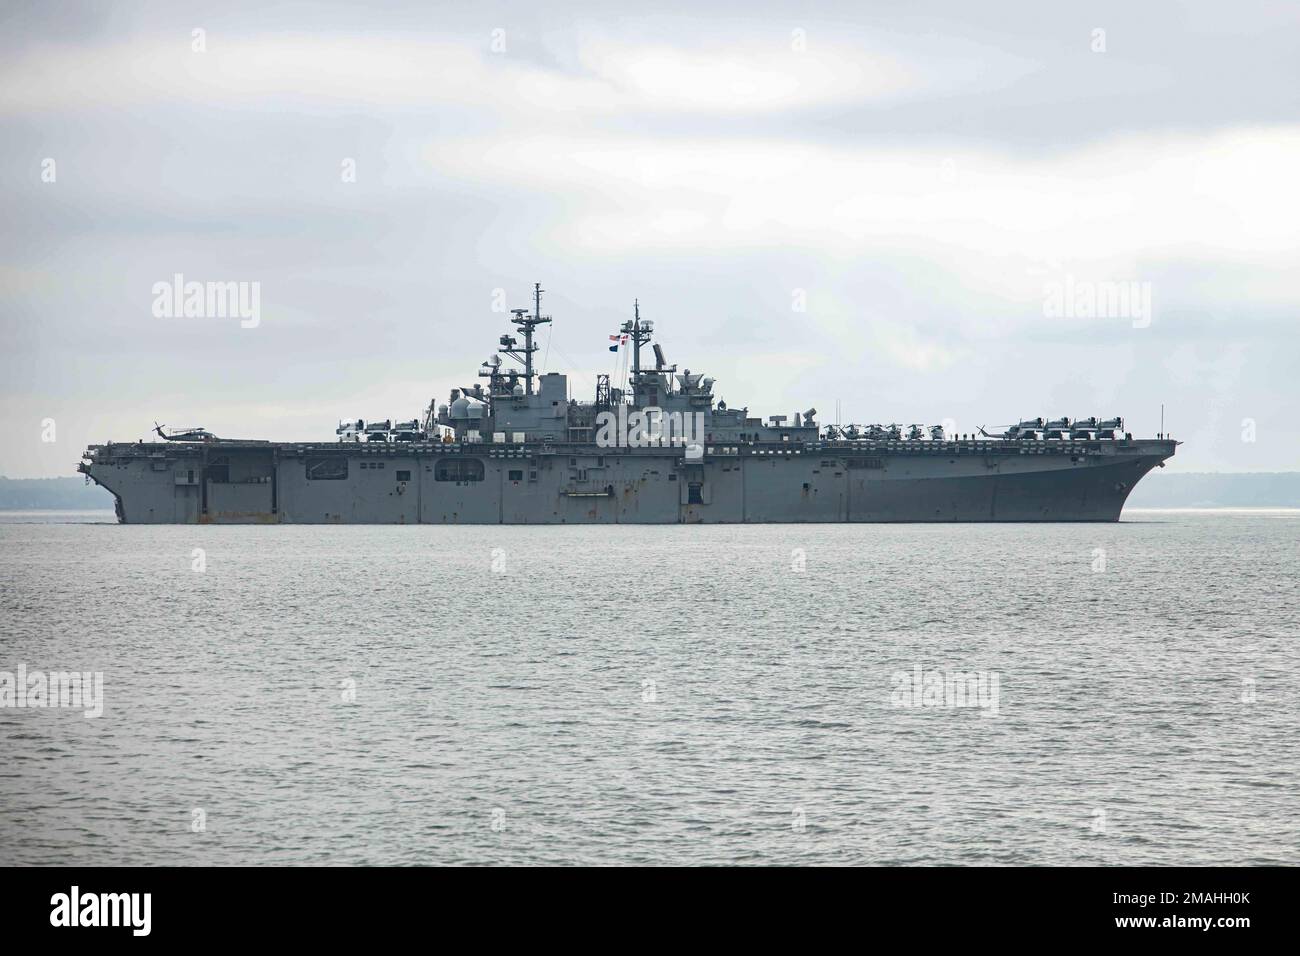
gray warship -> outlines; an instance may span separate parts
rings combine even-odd
[[[477,376],[488,381],[451,390],[448,400],[407,421],[354,419],[338,424],[333,441],[289,443],[220,438],[201,428],[155,429],[159,441],[91,445],[78,470],[113,494],[121,523],[606,524],[847,522],[1116,522],[1130,491],[1145,474],[1174,454],[1177,443],[1165,435],[1135,440],[1120,419],[1022,419],[996,433],[947,434],[942,426],[820,425],[814,409],[762,419],[714,398],[714,379],[669,364],[638,304],[613,341],[630,359],[626,387],[600,374],[590,401],[572,399],[566,375],[535,369],[536,332],[553,319],[542,314],[540,285],[533,287],[533,309],[512,310],[511,328]],[[653,361],[643,364],[645,346],[652,346]]]

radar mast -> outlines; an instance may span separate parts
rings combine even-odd
[[[621,331],[630,336],[633,346],[633,356],[632,383],[634,387],[639,383],[641,375],[640,355],[641,347],[650,341],[653,329],[653,322],[649,320],[643,322],[639,315],[639,300],[634,300],[634,319],[623,323]]]
[[[534,333],[537,326],[552,323],[552,317],[541,315],[540,306],[542,290],[539,283],[535,283],[534,292],[534,310],[531,315],[524,309],[512,309],[512,323],[522,331],[524,338],[524,348],[519,348],[517,339],[507,334],[501,336],[499,352],[507,355],[524,365],[525,391],[527,395],[533,395],[533,379],[535,375],[533,359],[533,354],[541,348],[534,344]]]

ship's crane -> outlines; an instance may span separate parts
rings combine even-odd
[[[676,372],[676,365],[669,366],[666,361],[661,345],[657,342],[652,345],[656,360],[656,371],[671,374]]]

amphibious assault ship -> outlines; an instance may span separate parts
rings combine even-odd
[[[1116,521],[1131,490],[1146,473],[1176,452],[1171,438],[1134,439],[1119,419],[1024,419],[996,434],[949,435],[942,426],[819,425],[816,409],[764,419],[715,399],[713,378],[668,364],[638,306],[611,341],[631,359],[626,387],[601,374],[590,401],[574,399],[565,374],[535,370],[536,331],[553,320],[541,312],[541,287],[536,285],[532,310],[513,310],[512,328],[477,374],[488,383],[452,389],[446,404],[431,403],[422,415],[404,422],[352,420],[339,424],[334,441],[287,443],[219,438],[203,428],[155,429],[160,441],[92,445],[85,453],[79,471],[112,493],[122,523],[355,523],[448,524]],[[645,346],[652,345],[653,364],[642,364]]]

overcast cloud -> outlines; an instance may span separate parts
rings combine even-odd
[[[764,415],[816,407],[845,421],[1003,425],[1025,415],[1125,415],[1134,433],[1155,434],[1162,405],[1180,448],[1172,469],[1255,471],[1300,469],[1300,189],[1300,6],[1290,3],[1003,3],[727,4],[544,4],[127,4],[7,4],[0,15],[0,286],[3,363],[0,475],[71,475],[86,443],[143,438],[153,422],[204,426],[222,436],[331,440],[339,417],[406,418],[468,383],[507,323],[492,307],[496,288],[516,308],[540,279],[556,324],[544,348],[549,370],[569,372],[574,397],[590,399],[596,371],[614,371],[606,340],[639,299],[671,361],[717,377],[720,396]],[[187,279],[260,282],[262,320],[154,317],[152,287],[179,272]],[[1152,314],[1093,317],[1047,314],[1051,288],[1123,281],[1149,284]]]

